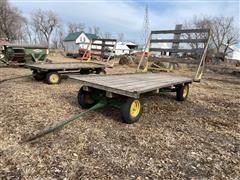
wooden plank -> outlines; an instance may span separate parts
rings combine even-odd
[[[172,77],[162,77],[160,78],[154,78],[143,80],[135,81],[134,83],[130,83],[126,82],[124,84],[114,85],[114,87],[124,88],[128,89],[129,87],[132,88],[136,88],[136,89],[140,87],[148,87],[149,85],[162,83],[163,82],[175,80],[181,79],[182,78]]]
[[[139,83],[143,81],[144,78],[144,81],[148,81],[153,79],[158,81],[164,78],[173,78],[172,76],[166,75],[161,75],[161,78],[156,79],[153,75],[152,77],[151,74],[148,74],[145,78],[144,74],[145,75],[144,73],[142,77],[138,75],[134,76],[134,75],[129,76],[127,80],[126,81],[126,76],[108,76],[104,77],[106,78],[98,77],[90,77],[91,82],[93,82],[98,84],[113,85],[111,86],[120,85],[118,84],[122,85],[122,84],[126,85],[130,84]],[[87,77],[86,80],[88,80]]]
[[[169,78],[155,79],[157,78],[145,80],[144,81],[142,80],[136,81],[136,79],[132,79],[127,81],[126,80],[119,83],[113,83],[105,80],[105,82],[94,82],[97,84],[104,84],[106,86],[110,86],[114,88],[128,90],[134,88],[136,89],[140,87],[146,86],[146,87],[153,84],[157,84],[162,82],[169,81],[173,78],[171,77],[167,77]]]
[[[155,73],[157,74],[151,73],[147,74],[143,73],[145,74],[135,74],[117,75],[95,76],[88,77],[74,76],[69,76],[72,78],[80,81],[85,85],[92,87],[119,94],[131,97],[139,97],[142,92],[149,92],[153,90],[151,89],[157,89],[163,87],[169,87],[174,84],[180,84],[186,82],[192,82],[192,80],[193,79],[174,75],[168,75],[165,73]],[[115,83],[113,84],[111,83],[114,78],[117,82],[120,80],[122,81],[120,83]]]
[[[89,63],[80,62],[78,63],[60,63],[44,64],[36,64],[26,65],[26,67],[30,68],[46,70],[72,70],[84,68],[105,68],[105,65],[94,63],[89,62]]]
[[[100,51],[101,53],[102,49],[101,47],[101,49],[93,48],[90,50],[94,51],[98,51],[99,52]]]
[[[200,52],[204,50],[203,48],[193,49],[179,49],[165,48],[149,48],[149,51],[162,52]]]
[[[157,86],[156,87],[160,86],[164,84],[168,84],[170,85],[175,82],[179,82],[188,80],[188,78],[181,77],[177,77],[173,78],[164,78],[160,80],[157,81],[155,80],[144,82],[127,87],[127,88],[129,91],[134,90],[138,89],[137,90],[138,92],[142,90],[148,89],[152,87],[153,87]]]
[[[174,33],[174,34],[189,33],[206,33],[210,32],[210,29],[183,29],[181,30],[161,30],[151,31],[151,34],[170,34]]]
[[[156,87],[162,84],[167,82],[176,81],[176,79],[172,80],[174,79],[169,78],[167,79],[161,79],[163,80],[155,79],[147,81],[142,81],[129,84],[130,83],[126,83],[115,86],[110,86],[112,87],[122,89],[124,89],[128,91],[137,91],[137,92],[141,89],[146,89],[152,86],[156,86]]]
[[[101,56],[101,53],[93,52],[92,51],[91,55],[96,56]]]
[[[151,39],[150,42],[153,43],[206,43],[208,39]]]
[[[135,92],[123,91],[125,90],[117,89],[113,88],[102,85],[97,84],[85,81],[81,81],[82,84],[86,86],[91,87],[102,90],[110,92],[117,94],[126,96],[130,97],[137,98],[139,97],[137,93]],[[78,79],[72,78],[72,77],[71,75],[70,78],[77,80]]]
[[[157,89],[166,88],[177,85],[188,83],[192,83],[192,80],[180,80],[182,81],[178,80],[180,81],[176,81],[165,83],[159,84],[159,86],[151,86],[147,88],[149,89],[139,89],[137,93],[140,94],[153,91]]]
[[[94,43],[92,45],[99,46],[103,47],[102,46],[106,47],[104,46],[109,47],[114,47],[116,45],[110,44],[100,44]]]
[[[101,80],[100,79],[95,77],[91,79],[90,77],[89,81],[93,82],[91,83],[101,84],[99,85],[109,86],[113,88],[122,89],[126,90],[133,89],[137,90],[140,88],[146,88],[153,85],[156,85],[164,83],[169,82],[179,81],[187,78],[168,76],[162,76],[161,78],[157,78],[151,77],[153,78],[140,79],[136,79],[128,78],[128,80],[124,79],[119,83],[115,83],[118,82],[119,82],[119,79],[116,79],[116,82],[114,83],[111,82],[112,79],[108,79],[104,78]],[[189,79],[188,77],[187,79]],[[87,80],[86,78],[85,80]]]

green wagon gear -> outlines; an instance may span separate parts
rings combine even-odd
[[[18,65],[22,65],[28,63],[33,63],[46,62],[49,51],[47,47],[43,46],[30,46],[12,45],[4,45],[2,48],[2,56],[0,59],[2,62],[8,65],[13,64]]]

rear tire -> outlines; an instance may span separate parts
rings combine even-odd
[[[35,80],[40,81],[44,80],[44,79],[46,75],[43,73],[38,73],[37,71],[33,71],[32,75]]]
[[[78,93],[78,102],[81,107],[81,108],[86,109],[90,108],[96,104],[96,100],[93,99],[91,93],[92,95],[92,93],[88,91],[84,91],[83,88],[84,87],[81,87]]]
[[[59,73],[55,72],[49,72],[46,76],[46,82],[49,84],[59,84],[61,80],[61,77]]]
[[[128,98],[122,106],[121,110],[123,121],[128,124],[131,124],[137,122],[140,118],[142,114],[143,110],[143,103],[140,99],[136,99]]]
[[[182,101],[186,100],[189,94],[189,84],[184,84],[186,85],[177,86],[176,89],[176,97],[177,101]]]

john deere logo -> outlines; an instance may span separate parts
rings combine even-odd
[[[34,49],[36,50],[32,50],[37,53],[39,53],[43,51],[39,49]]]

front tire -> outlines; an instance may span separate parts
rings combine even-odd
[[[81,107],[81,108],[86,109],[90,108],[96,104],[96,102],[92,97],[91,95],[92,93],[88,91],[84,91],[83,88],[84,87],[81,87],[78,93],[78,102]]]
[[[125,123],[130,124],[137,122],[140,118],[142,114],[143,110],[143,104],[141,100],[140,99],[136,99],[128,98],[122,106],[121,110],[122,114],[122,117]]]
[[[178,101],[182,101],[186,100],[189,94],[189,84],[184,84],[186,85],[177,86],[176,89],[176,98]]]
[[[107,72],[103,69],[97,69],[96,72],[96,74],[105,75],[106,73]]]

